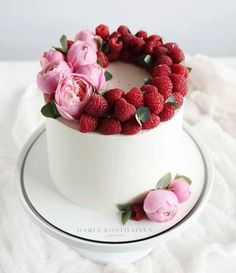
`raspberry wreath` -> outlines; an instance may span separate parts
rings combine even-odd
[[[60,117],[77,123],[79,131],[86,133],[95,131],[105,135],[120,134],[132,135],[137,133],[141,130],[148,130],[157,127],[160,123],[171,119],[178,108],[182,106],[184,98],[187,93],[187,78],[191,69],[180,64],[184,59],[183,50],[175,43],[164,43],[159,35],[149,35],[144,31],[138,31],[134,36],[126,26],[121,26],[115,31],[110,34],[109,28],[104,25],[99,25],[94,32],[86,30],[79,32],[76,36],[74,41],[68,40],[64,34],[61,38],[61,48],[55,47],[49,51],[44,53],[40,61],[42,69],[37,76],[38,87],[43,91],[46,103],[41,110],[43,115],[50,118],[56,118]],[[111,74],[106,70],[110,62],[121,61],[143,67],[150,74],[150,78],[145,78],[142,86],[134,87],[129,90],[122,90],[118,87],[106,91],[106,82],[112,78]]]

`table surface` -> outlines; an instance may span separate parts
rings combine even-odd
[[[0,62],[0,92],[1,96],[0,105],[0,184],[1,188],[0,195],[0,264],[1,272],[48,272],[103,272],[107,273],[116,272],[185,272],[200,273],[223,272],[235,272],[236,262],[236,171],[234,165],[236,161],[236,112],[235,108],[236,96],[236,58],[216,59],[198,55],[193,57],[188,57],[185,63],[193,68],[189,81],[190,90],[185,107],[185,119],[202,138],[211,153],[215,165],[216,175],[213,191],[208,205],[196,223],[184,234],[155,249],[149,256],[133,264],[123,265],[97,265],[82,258],[72,249],[49,237],[38,229],[25,215],[17,197],[14,182],[14,168],[19,151],[26,139],[43,121],[38,109],[43,104],[40,92],[35,87],[35,77],[40,68],[38,62]]]

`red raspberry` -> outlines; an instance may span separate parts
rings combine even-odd
[[[159,93],[161,93],[164,97],[165,99],[169,97],[172,93],[172,90],[173,86],[171,80],[168,76],[164,76],[160,77],[156,77],[152,79],[152,84],[156,86],[158,89]]]
[[[182,50],[176,46],[174,46],[170,51],[169,55],[173,61],[174,63],[178,63],[182,62],[185,58],[184,54]]]
[[[108,112],[109,106],[107,101],[103,96],[96,94],[91,98],[91,99],[88,104],[87,104],[85,108],[85,112],[90,115],[97,117],[101,117],[106,115]]]
[[[119,39],[121,36],[121,34],[119,32],[115,31],[110,35],[109,39],[110,37],[110,39],[115,38]]]
[[[154,77],[169,76],[171,74],[171,70],[169,66],[166,64],[161,64],[163,65],[159,65],[155,66],[153,70],[152,71],[152,76]]]
[[[123,42],[118,40],[119,39],[115,37],[109,40],[109,52],[113,53],[117,53],[120,52],[123,46]]]
[[[97,126],[98,120],[99,119],[95,117],[84,113],[84,114],[81,115],[79,121],[79,131],[85,133],[95,131],[95,130]]]
[[[158,126],[160,122],[160,120],[159,116],[158,116],[153,113],[152,112],[149,118],[147,122],[146,120],[146,122],[142,124],[142,129],[144,129],[145,130],[154,128]]]
[[[186,96],[188,90],[187,86],[187,82],[185,77],[179,74],[173,74],[169,77],[171,77],[171,79],[173,86],[173,92],[178,92],[182,94],[182,96]]]
[[[168,56],[166,55],[161,55],[160,58],[159,56],[155,62],[155,65],[166,64],[169,66],[171,66],[173,63],[172,59]]]
[[[156,92],[152,92],[150,93],[145,93],[144,96],[144,104],[149,108],[151,112],[155,114],[159,114],[162,110],[164,105],[164,98],[160,93]]]
[[[100,120],[98,126],[98,128],[99,132],[105,135],[110,135],[122,133],[121,132],[122,129],[120,121],[119,121],[114,118],[110,117],[109,118],[105,118]]]
[[[170,51],[166,48],[162,46],[158,47],[155,47],[153,51],[154,58],[155,57],[157,58],[163,55],[167,55],[169,52]]]
[[[137,53],[140,52],[144,44],[144,43],[143,39],[135,36],[133,36],[130,42],[130,47],[132,51]]]
[[[139,203],[131,205],[131,219],[138,221],[142,220],[146,218],[146,214],[143,208],[143,204]]]
[[[175,43],[171,42],[164,44],[164,48],[165,47],[169,50],[170,50],[174,47],[178,47],[179,46]]]
[[[141,38],[146,39],[148,35],[147,36],[147,32],[141,30],[139,31],[134,35],[137,37]]]
[[[165,104],[163,109],[159,115],[161,121],[166,121],[170,119],[174,116],[175,112],[175,109],[173,105],[167,103]]]
[[[133,135],[137,133],[141,130],[141,126],[133,116],[132,118],[122,123],[122,134],[131,135]]]
[[[106,54],[107,58],[108,58],[109,62],[114,62],[118,60],[119,58],[119,53],[117,52],[110,52]]]
[[[132,56],[130,51],[126,50],[125,50],[121,52],[120,55],[120,59],[125,62],[131,62],[132,60]]]
[[[129,91],[129,92],[124,95],[124,100],[125,98],[127,102],[131,104],[136,108],[137,108],[143,105],[143,96],[144,98],[143,92],[139,89],[135,87],[133,88]]]
[[[106,25],[100,24],[96,29],[96,34],[102,38],[103,40],[107,40],[109,36],[109,29]]]
[[[70,40],[67,40],[67,48],[69,49],[74,42],[75,41]]]
[[[152,54],[155,47],[156,46],[154,42],[153,41],[149,41],[151,42],[148,42],[145,44],[143,49],[145,54],[150,54],[151,55]]]
[[[144,85],[141,87],[141,91],[142,90],[144,94],[147,93],[158,92],[158,90],[156,86],[152,85]]]
[[[102,67],[104,67],[104,68],[108,66],[109,64],[109,62],[107,56],[101,51],[97,51],[97,57],[101,62]]]
[[[132,115],[133,116],[136,110],[134,106],[126,101],[125,99],[121,98],[122,99],[118,99],[115,105],[114,112],[115,117],[119,120],[121,121],[125,121],[129,119]]]
[[[130,47],[130,44],[133,37],[133,35],[129,34],[127,35],[122,37],[123,44],[123,48],[127,48],[126,49]]]
[[[171,70],[173,74],[180,74],[184,76],[186,78],[187,78],[189,73],[187,67],[184,66],[180,64],[174,64],[171,66]]]
[[[113,107],[115,105],[116,101],[122,97],[124,93],[121,89],[115,88],[113,89],[111,89],[104,93],[104,96],[105,98],[108,102],[111,107]]]
[[[130,33],[130,31],[126,26],[122,25],[118,27],[117,31],[123,36],[124,36]]]
[[[181,105],[182,107],[184,98],[181,93],[177,92],[172,93],[172,96],[175,96],[176,102],[180,107]]]
[[[157,35],[150,35],[146,40],[146,42],[155,41],[161,41],[162,40],[161,36]]]

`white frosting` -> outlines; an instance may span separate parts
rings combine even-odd
[[[90,133],[84,134],[74,129],[67,127],[57,120],[47,119],[46,123],[48,152],[50,172],[54,183],[59,192],[68,199],[81,206],[104,211],[112,211],[116,210],[116,204],[128,202],[155,187],[157,181],[165,174],[170,171],[175,171],[175,163],[178,158],[181,145],[182,123],[182,108],[170,121],[161,123],[157,128],[150,130],[142,131],[136,135],[131,136],[119,135],[108,136],[95,133]],[[120,87],[127,90],[134,86],[141,86],[144,78],[147,76],[145,71],[136,66],[118,63],[119,68],[124,68],[122,78],[126,75],[123,85],[114,85],[114,87]],[[108,70],[114,75],[117,67],[111,65]],[[113,87],[114,81],[118,82],[114,76],[114,80],[109,84],[109,88]]]

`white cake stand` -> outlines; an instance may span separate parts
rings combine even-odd
[[[94,261],[99,263],[132,262],[146,255],[156,246],[162,242],[173,237],[182,232],[198,217],[205,205],[209,196],[212,187],[213,177],[213,170],[211,161],[205,148],[186,125],[183,134],[183,151],[180,157],[181,161],[177,162],[179,173],[185,174],[192,178],[193,182],[191,188],[192,194],[189,200],[181,205],[177,215],[170,221],[166,223],[157,223],[146,220],[141,222],[129,221],[124,227],[121,223],[119,212],[99,212],[80,207],[69,201],[60,195],[56,190],[51,180],[48,167],[47,149],[46,142],[45,127],[41,126],[29,139],[23,149],[19,157],[16,176],[17,188],[21,202],[31,219],[42,229],[50,235],[64,242],[70,246],[75,247],[81,255]],[[103,194],[105,199],[106,193]]]

